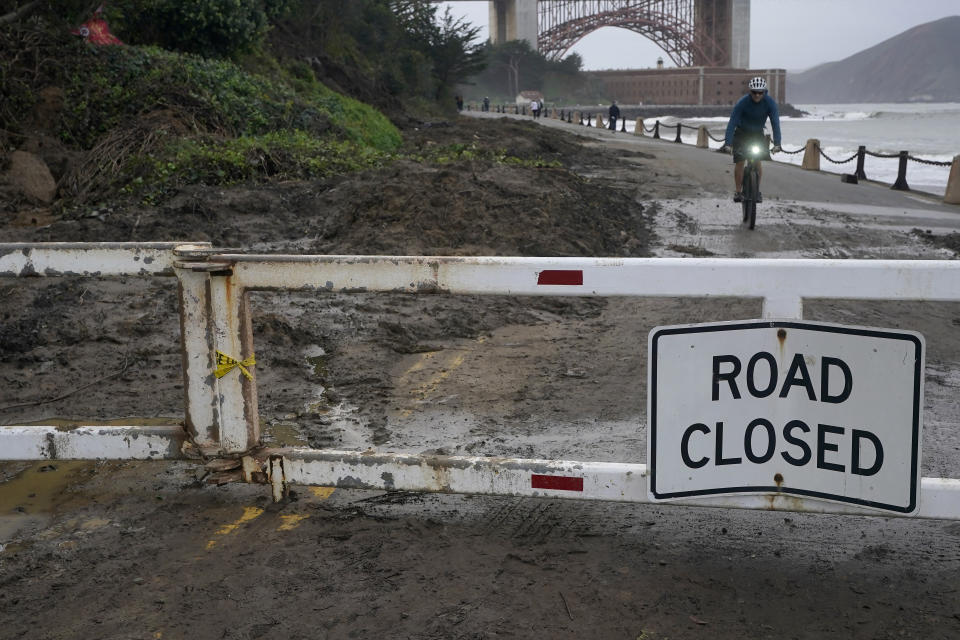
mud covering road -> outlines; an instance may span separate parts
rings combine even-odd
[[[261,485],[209,486],[194,462],[52,462],[0,464],[0,638],[624,638],[960,638],[960,524],[953,522],[530,499],[298,488],[288,502],[274,505]],[[755,232],[745,230],[729,198],[729,162],[709,152],[557,123],[463,117],[455,123],[405,132],[410,149],[455,144],[502,151],[527,162],[511,166],[471,158],[433,167],[413,162],[335,180],[182,192],[159,208],[113,203],[61,217],[6,212],[0,241],[205,240],[258,252],[362,254],[920,258],[956,259],[960,209],[870,184],[850,186],[791,167],[767,165],[764,202]],[[759,317],[755,300],[273,294],[253,296],[259,399],[266,444],[643,463],[646,449],[646,336],[656,325]],[[175,283],[170,279],[31,279],[0,281],[0,424],[165,424],[183,419]],[[921,331],[928,342],[922,476],[960,477],[960,304],[806,301],[806,319]]]

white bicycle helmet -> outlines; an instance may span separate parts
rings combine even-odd
[[[751,91],[766,91],[768,87],[766,80],[762,77],[753,77],[749,82],[748,86]]]

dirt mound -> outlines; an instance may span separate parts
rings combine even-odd
[[[369,184],[348,181],[319,195],[319,209],[329,214],[315,219],[306,229],[310,242],[309,251],[317,253],[361,253],[445,255],[643,255],[649,238],[643,208],[628,194],[613,192],[563,169],[534,169],[504,166],[469,165],[437,169],[404,162],[375,176],[378,189],[371,190]],[[337,203],[349,203],[350,211],[339,208]]]
[[[186,188],[159,207],[117,203],[67,212],[57,221],[41,229],[6,230],[7,241],[123,241],[206,240],[223,247],[333,254],[643,256],[651,239],[648,215],[632,188],[613,188],[602,180],[586,179],[577,173],[587,166],[596,175],[616,159],[579,145],[576,138],[526,122],[469,120],[425,127],[409,132],[406,150],[410,157],[441,157],[440,161],[399,160],[389,167],[323,180],[217,188],[194,186]]]

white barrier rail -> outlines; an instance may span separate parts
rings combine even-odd
[[[275,498],[280,499],[288,484],[321,485],[349,488],[576,499],[640,503],[649,503],[647,464],[559,461],[527,459],[387,454],[329,450],[277,449],[257,455],[269,472]],[[878,512],[848,504],[807,499],[789,494],[721,496],[670,501],[672,505],[878,516]],[[941,519],[960,519],[957,511],[960,501],[960,479],[922,478],[920,509],[915,517]],[[883,515],[899,515],[884,511]]]
[[[55,426],[20,426],[0,427],[0,459],[13,460],[71,459],[138,459],[147,460],[180,458],[182,444],[187,440],[187,434],[181,425],[164,426],[83,426],[67,429]]]
[[[943,301],[960,299],[960,263],[955,261],[674,258],[507,258],[307,256],[269,256],[220,254],[209,259],[231,265],[237,284],[247,290],[389,291],[417,293],[602,296],[727,296],[764,298],[764,318],[801,319],[803,298],[882,299]]]
[[[264,449],[260,445],[255,373],[214,376],[219,352],[243,363],[255,353],[247,292],[258,290],[302,290],[322,292],[392,292],[514,295],[633,296],[717,296],[762,298],[764,318],[802,319],[803,298],[960,301],[960,261],[694,259],[511,258],[249,255],[218,251],[202,244],[155,243],[151,244],[0,245],[0,276],[175,275],[179,282],[187,425],[164,427],[82,427],[66,431],[47,427],[0,427],[0,459],[93,458],[177,458],[188,449],[219,461],[220,478],[272,483],[275,498],[280,499],[290,483],[392,490],[430,491],[648,502],[646,464],[417,456],[371,452],[318,451],[306,449]],[[858,506],[781,493],[679,499],[674,504],[870,515],[898,515]],[[960,479],[922,478],[919,517],[960,519]]]
[[[18,243],[0,244],[0,277],[22,276],[103,276],[174,275],[173,266],[176,256],[173,251],[176,247],[189,248],[199,252],[210,248],[209,243],[186,244],[181,242],[157,242],[153,243],[48,243],[40,244]]]

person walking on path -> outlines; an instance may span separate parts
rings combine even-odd
[[[781,152],[781,131],[778,107],[776,101],[767,94],[767,81],[761,77],[755,77],[748,83],[749,93],[741,98],[734,107],[727,126],[724,144],[719,151],[726,153],[732,148],[735,165],[734,177],[735,185],[734,202],[742,202],[742,188],[746,151],[756,144],[761,149],[760,160],[770,160],[769,144],[764,133],[765,123],[769,117],[773,131],[774,153]],[[762,178],[762,164],[758,163],[758,180]],[[762,196],[758,196],[758,202],[762,202]]]
[[[616,131],[616,125],[617,121],[620,117],[620,110],[615,100],[613,100],[611,105],[608,110],[609,122],[609,129],[615,131]]]
[[[485,113],[489,111],[489,106],[490,102],[488,97],[484,96],[486,97],[483,98],[482,109]]]
[[[533,118],[537,118],[539,113],[539,104],[536,99],[532,99],[530,105],[531,113]]]

